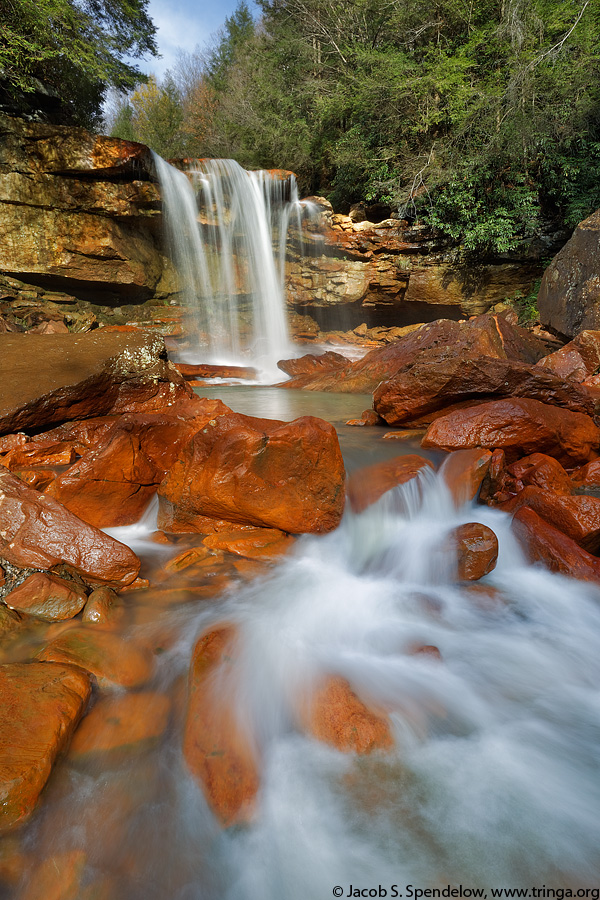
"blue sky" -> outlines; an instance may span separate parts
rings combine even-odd
[[[176,59],[178,47],[192,53],[198,45],[202,47],[223,24],[225,20],[237,7],[239,0],[150,0],[148,10],[151,17],[158,28],[157,38],[161,59],[137,60],[138,65],[146,74],[154,74],[160,78],[168,68],[172,67]],[[253,3],[249,1],[250,8],[254,11]]]

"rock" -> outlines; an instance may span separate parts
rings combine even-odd
[[[593,415],[598,406],[598,400],[585,389],[569,383],[540,367],[507,359],[496,359],[488,357],[466,358],[452,350],[450,357],[446,348],[421,353],[414,363],[404,368],[391,379],[379,385],[374,394],[373,403],[375,411],[390,425],[397,425],[457,402],[482,398],[486,400],[507,397],[523,397]]]
[[[596,553],[600,548],[600,498],[585,496],[571,496],[564,493],[554,493],[536,486],[527,486],[511,500],[500,506],[508,511],[515,511],[527,506],[557,529],[570,537],[590,553]]]
[[[214,534],[207,537],[203,540],[204,545],[212,550],[224,550],[237,556],[253,559],[270,559],[277,558],[291,550],[295,543],[295,538],[276,529],[259,528],[261,529],[251,529],[242,533],[238,532],[223,532]]]
[[[528,507],[523,507],[517,511],[513,519],[512,528],[531,562],[541,561],[552,571],[585,581],[600,582],[600,560],[583,549],[571,538],[552,526]]]
[[[77,455],[72,443],[60,442],[45,446],[39,443],[34,444],[30,443],[8,452],[3,460],[3,464],[11,471],[39,466],[62,466],[71,464]]]
[[[160,200],[157,187],[149,181],[152,165],[149,149],[142,145],[90,134],[82,129],[29,122],[1,115],[2,149],[0,155],[0,227],[4,237],[0,251],[0,271],[33,284],[41,279],[46,286],[88,297],[97,303],[114,301],[117,297],[126,302],[146,300],[156,289],[166,266],[156,234]]]
[[[56,477],[56,472],[48,469],[19,469],[13,469],[13,474],[20,480],[30,487],[42,493]]]
[[[90,593],[83,611],[82,620],[85,623],[108,624],[119,620],[123,611],[123,607],[119,604],[117,593],[110,588],[106,587],[99,587]]]
[[[218,400],[200,400],[186,403],[183,412],[188,415],[181,415],[181,404],[170,407],[165,413],[126,414],[120,417],[98,446],[56,478],[48,488],[48,494],[54,497],[81,519],[99,528],[133,524],[139,520],[180,451],[199,429],[206,426],[210,420],[230,410]]]
[[[76,667],[40,662],[0,665],[0,701],[3,711],[3,722],[0,739],[0,833],[4,833],[23,823],[33,812],[57,756],[66,746],[87,704],[90,693],[90,684],[87,675]]]
[[[600,277],[598,270],[600,211],[596,211],[577,226],[571,238],[554,258],[544,273],[538,296],[538,307],[542,324],[570,339],[585,329],[600,329]]]
[[[327,351],[319,355],[315,354],[307,354],[299,358],[295,358],[286,360],[279,360],[277,363],[278,368],[292,377],[300,375],[335,371],[346,366],[348,362],[347,358],[340,354],[332,351]]]
[[[78,666],[95,676],[101,684],[110,687],[134,688],[145,684],[153,674],[153,656],[146,650],[107,631],[95,629],[91,626],[82,626],[68,631],[46,645],[37,655],[37,659],[45,661]]]
[[[220,365],[196,364],[188,364],[176,362],[172,364],[182,376],[187,380],[199,378],[209,378],[213,377],[229,379],[254,380],[258,377],[257,370],[249,367]]]
[[[155,745],[166,729],[172,704],[165,694],[144,692],[140,693],[129,693],[122,696],[102,698],[85,717],[79,726],[72,741],[69,754],[71,759],[76,760],[88,759],[99,754],[109,754],[116,763],[133,753],[138,753]]]
[[[364,410],[359,419],[354,419],[348,420],[345,424],[349,426],[375,426],[384,424],[384,420],[372,409]]]
[[[387,461],[373,464],[355,471],[349,476],[347,488],[348,498],[353,512],[360,513],[375,502],[385,493],[395,487],[409,481],[426,469],[433,469],[433,464],[423,457],[416,455],[397,456]]]
[[[315,738],[328,744],[343,752],[354,752],[360,754],[365,754],[378,750],[389,750],[393,745],[393,740],[390,721],[386,715],[378,713],[368,708],[356,695],[347,680],[339,676],[328,676],[301,705],[299,714],[302,727]]]
[[[537,366],[546,368],[562,378],[575,383],[580,383],[597,373],[600,368],[600,331],[584,330],[569,343],[538,361]]]
[[[482,483],[488,471],[492,454],[489,450],[470,449],[454,451],[444,460],[439,471],[451,494],[457,508],[475,499],[480,489]]]
[[[194,650],[190,672],[188,704],[184,729],[183,750],[185,760],[191,772],[203,788],[208,803],[216,817],[226,826],[247,821],[251,817],[259,785],[259,774],[251,740],[244,732],[236,716],[234,694],[226,692],[227,679],[231,677],[236,657],[236,631],[232,626],[223,625],[201,636]]]
[[[49,621],[69,619],[77,615],[83,608],[87,599],[86,593],[74,583],[58,576],[43,572],[35,572],[29,576],[15,588],[4,598],[6,603],[10,608],[22,613]]]
[[[510,493],[504,493],[507,476],[506,457],[504,450],[497,449],[492,452],[490,459],[488,470],[483,480],[479,495],[480,502],[490,505],[509,499]]]
[[[513,458],[530,454],[537,451],[553,456],[565,464],[585,463],[600,446],[600,431],[589,416],[545,404],[536,400],[520,399],[505,399],[465,408],[441,417],[431,424],[422,442],[423,447],[450,451],[459,449],[472,448],[502,449]]]
[[[457,573],[459,580],[473,581],[482,578],[495,568],[498,554],[498,541],[494,532],[487,526],[477,523],[468,523],[454,528],[447,541],[448,547],[456,551],[457,559]]]
[[[181,515],[191,520],[196,516],[211,517],[260,527],[264,526],[294,533],[330,531],[339,525],[344,505],[344,468],[335,429],[323,420],[308,416],[288,423],[253,418],[237,414],[229,414],[210,421],[183,449],[179,458],[159,488],[160,509],[158,527],[166,532]]]
[[[374,391],[382,381],[390,380],[402,370],[414,364],[426,350],[461,359],[485,357],[523,361],[527,363],[535,362],[546,354],[546,346],[523,330],[509,325],[503,317],[498,315],[479,316],[471,322],[458,322],[441,319],[422,326],[388,345],[372,350],[359,360],[351,361],[333,373],[299,375],[284,383],[281,387],[328,391],[365,393]]]
[[[96,900],[94,894],[89,895],[82,887],[82,881],[86,865],[86,853],[79,849],[61,853],[56,853],[35,865],[28,875],[25,888],[19,894],[20,900]],[[97,900],[106,900],[102,896]]]
[[[89,582],[110,584],[123,586],[132,582],[138,574],[140,563],[137,557],[129,548],[78,518],[54,499],[37,492],[0,467],[0,556],[17,566],[29,568],[46,569],[65,564]]]
[[[193,392],[168,362],[163,339],[147,333],[123,334],[99,331],[76,335],[0,335],[0,378],[4,385],[0,408],[0,434],[7,434],[22,429],[33,428],[37,430],[67,420],[135,410],[140,405],[151,412],[153,403],[158,402],[166,406],[183,397],[193,397]]]
[[[600,459],[590,461],[584,466],[573,471],[570,476],[572,487],[584,489],[595,489],[600,487]]]
[[[520,490],[526,486],[534,486],[548,492],[563,494],[571,494],[573,490],[573,483],[570,476],[556,459],[541,453],[535,453],[517,461],[508,467],[508,473],[515,479],[514,490]]]

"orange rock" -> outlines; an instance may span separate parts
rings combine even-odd
[[[3,723],[0,735],[0,833],[8,831],[25,821],[33,811],[57,756],[65,748],[87,704],[90,693],[90,685],[88,676],[77,667],[38,662],[0,666],[0,701],[3,712]]]
[[[459,580],[477,580],[486,575],[495,568],[498,554],[498,539],[492,530],[486,526],[478,523],[468,523],[454,528],[448,540],[448,545],[456,549],[457,557],[457,572]]]
[[[30,861],[23,851],[21,840],[16,836],[5,835],[0,844],[0,882],[13,886],[16,886],[22,879],[30,867]]]
[[[241,578],[245,581],[250,581],[255,578],[264,576],[268,571],[268,565],[265,563],[260,561],[241,558],[242,559],[236,559],[233,564],[236,571]]]
[[[26,435],[22,433],[18,433],[14,434],[8,434],[0,437],[0,455],[23,446],[27,443],[28,439]]]
[[[67,852],[54,854],[35,866],[28,879],[25,888],[19,895],[20,900],[83,900],[82,885],[82,880],[86,863],[86,853],[82,850],[74,850]]]
[[[40,443],[30,443],[9,452],[4,460],[4,465],[12,471],[22,468],[41,466],[57,466],[70,465],[76,457],[76,451],[71,443],[59,442],[46,446]]]
[[[572,494],[573,484],[570,477],[558,461],[551,457],[541,453],[534,453],[514,463],[508,467],[509,474],[513,476],[519,487],[534,486],[550,492],[568,494]]]
[[[50,469],[13,469],[12,471],[19,479],[32,488],[41,492],[47,488],[56,477],[56,472]]]
[[[539,487],[527,486],[506,504],[501,506],[509,511],[515,511],[527,506],[557,529],[570,537],[585,549],[592,553],[597,552],[600,548],[600,497],[573,496],[562,493],[554,493]]]
[[[506,460],[506,454],[502,449],[493,450],[490,460],[488,470],[483,480],[479,496],[479,500],[490,505],[507,500],[514,490],[507,491],[507,477],[511,480],[507,473]]]
[[[361,414],[360,418],[348,420],[345,424],[349,426],[375,426],[384,424],[384,420],[372,409],[367,409]]]
[[[188,364],[175,362],[173,365],[182,376],[187,380],[199,378],[209,378],[214,377],[230,379],[242,379],[253,380],[257,378],[257,370],[251,367],[203,364]]]
[[[189,695],[184,731],[183,751],[187,765],[204,790],[208,802],[216,817],[226,826],[246,821],[252,814],[259,785],[259,772],[250,739],[244,732],[235,714],[234,699],[222,688],[234,669],[236,654],[235,648],[236,632],[233,626],[223,625],[203,635],[196,645],[190,670]]]
[[[107,624],[120,618],[123,608],[119,603],[117,593],[106,586],[97,588],[91,592],[88,598],[83,611],[82,622],[87,623]]]
[[[183,571],[199,561],[207,558],[210,554],[209,550],[203,546],[186,549],[167,561],[162,568],[162,573],[167,576]]]
[[[71,744],[69,754],[72,759],[81,759],[96,754],[110,753],[122,759],[123,755],[144,750],[158,741],[166,729],[168,723],[171,704],[168,696],[158,693],[130,693],[123,696],[102,698],[85,717],[78,727]]]
[[[85,591],[72,582],[53,574],[42,572],[34,572],[8,594],[5,598],[6,605],[22,613],[49,621],[69,619],[77,615],[83,608],[87,599]]]
[[[536,365],[549,369],[561,378],[577,383],[583,382],[589,377],[594,375],[600,367],[600,331],[583,330],[570,342],[558,350],[540,360]]]
[[[580,488],[595,488],[600,487],[600,459],[596,459],[579,468],[572,472],[570,476],[573,487]]]
[[[472,501],[477,495],[488,471],[492,454],[489,450],[467,449],[452,452],[444,461],[439,471],[451,493],[457,508],[468,502]]]
[[[148,579],[137,577],[131,584],[126,585],[119,589],[119,594],[129,593],[134,592],[146,590],[150,587],[150,582]]]
[[[225,550],[237,556],[253,559],[272,559],[287,553],[295,543],[296,539],[276,529],[264,529],[260,528],[241,533],[235,532],[213,534],[205,538],[203,542],[205,546],[213,550]]]
[[[433,464],[423,457],[416,455],[397,456],[391,460],[371,465],[355,471],[348,477],[348,496],[351,507],[355,513],[359,513],[378,500],[382,495],[396,486],[403,484],[417,476],[419,472],[427,468],[433,469]]]
[[[502,448],[514,458],[536,452],[543,452],[567,464],[574,464],[588,461],[592,453],[600,448],[600,431],[589,416],[545,404],[536,400],[518,399],[507,399],[482,404],[460,410],[438,418],[429,428],[422,442],[422,447],[449,450],[477,447],[491,449]]]
[[[163,413],[123,415],[99,445],[52,482],[47,492],[84,520],[100,528],[131,524],[138,521],[166,474],[177,458],[178,452],[191,438],[195,432],[229,409],[217,400],[205,400],[184,408],[189,415],[179,415],[182,406],[172,408]]]
[[[308,416],[286,423],[229,413],[213,419],[184,447],[179,458],[159,488],[160,509],[158,525],[163,531],[171,531],[171,522],[181,514],[191,520],[196,516],[205,516],[247,525],[273,527],[291,533],[330,531],[340,523],[344,505],[344,467],[335,429],[323,420]]]
[[[385,750],[394,746],[389,719],[384,715],[376,713],[368,708],[356,695],[347,680],[339,676],[328,676],[308,701],[301,705],[300,716],[302,725],[312,736],[344,752],[369,753],[375,750]]]
[[[531,562],[541,561],[552,571],[587,581],[600,582],[600,560],[583,549],[576,542],[544,520],[528,507],[523,507],[517,511],[513,519],[512,526]]]
[[[328,373],[333,372],[344,367],[348,364],[348,359],[341,354],[331,351],[327,351],[321,354],[307,354],[302,357],[278,361],[277,366],[284,372],[293,377],[301,375],[320,373]]]
[[[120,638],[108,631],[95,629],[91,626],[84,626],[70,630],[51,642],[37,654],[37,659],[60,663],[68,663],[78,666],[96,676],[99,682],[110,687],[116,685],[128,688],[134,688],[142,685],[150,679],[154,669],[152,656],[147,650]]]
[[[129,548],[78,518],[54,499],[39,493],[5,470],[0,469],[0,556],[17,566],[41,569],[47,569],[65,563],[88,581],[123,585],[131,583],[138,574],[140,563],[137,557]]]

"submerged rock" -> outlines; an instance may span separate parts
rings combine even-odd
[[[158,526],[165,531],[203,530],[194,526],[195,517],[210,517],[235,523],[276,528],[289,533],[326,532],[335,528],[340,522],[344,506],[344,466],[335,429],[323,420],[308,416],[286,423],[229,413],[211,420],[185,447],[159,489],[160,508]]]
[[[22,613],[49,621],[62,620],[72,618],[82,610],[86,602],[87,598],[85,591],[72,582],[53,574],[42,572],[36,572],[30,575],[7,595],[3,598],[10,608]]]
[[[488,472],[492,454],[490,450],[473,449],[458,450],[451,453],[443,462],[439,472],[447,486],[457,507],[473,500],[477,495],[484,479]]]
[[[75,665],[95,676],[100,683],[110,688],[116,686],[128,688],[138,687],[149,681],[154,669],[152,654],[144,648],[104,630],[99,630],[91,626],[82,626],[73,629],[53,640],[37,654],[37,658],[44,661]]]
[[[0,833],[6,832],[25,821],[33,812],[57,756],[66,746],[87,704],[90,693],[89,677],[78,667],[41,662],[33,662],[0,666],[0,701],[3,711],[0,747]]]
[[[381,498],[386,492],[415,478],[422,471],[428,468],[433,469],[433,464],[427,459],[418,455],[397,456],[391,460],[378,463],[356,470],[349,476],[347,489],[349,502],[353,512],[360,513]]]

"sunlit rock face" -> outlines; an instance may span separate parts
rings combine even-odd
[[[103,297],[113,297],[134,302],[145,300],[155,292],[163,271],[164,261],[160,248],[161,236],[159,196],[156,186],[150,180],[150,151],[143,145],[91,134],[83,129],[28,122],[6,116],[0,116],[0,229],[4,237],[0,249],[0,272],[26,282],[99,300]]]
[[[327,320],[327,311],[336,310],[348,319],[348,328],[364,321],[403,325],[440,318],[459,318],[484,313],[495,304],[518,294],[528,294],[541,271],[539,256],[532,247],[505,258],[493,259],[476,267],[455,264],[456,249],[422,225],[409,225],[406,221],[391,218],[376,222],[355,220],[356,216],[334,215],[331,206],[323,197],[309,198],[304,230],[304,258],[291,254],[288,265],[289,301],[297,309],[305,309],[328,327],[333,327]]]

